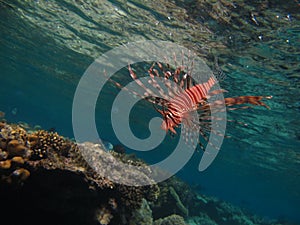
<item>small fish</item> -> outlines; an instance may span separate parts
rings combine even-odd
[[[12,109],[11,113],[14,115],[16,115],[18,111],[18,109],[16,107]]]
[[[113,150],[113,146],[110,142],[106,141],[103,141],[103,144],[106,150],[109,151]]]
[[[5,116],[5,112],[1,111],[0,112],[0,118],[6,117]]]

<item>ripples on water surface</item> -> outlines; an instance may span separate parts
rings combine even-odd
[[[179,175],[192,184],[202,185],[204,192],[243,206],[256,213],[273,218],[283,218],[300,223],[299,211],[300,205],[300,113],[300,81],[300,41],[299,2],[291,0],[285,1],[261,1],[257,3],[221,1],[103,1],[38,1],[0,1],[0,32],[1,82],[0,109],[6,113],[6,119],[12,122],[25,121],[31,124],[39,124],[45,128],[55,127],[61,134],[72,137],[71,116],[72,99],[77,83],[87,67],[96,58],[108,50],[127,42],[154,39],[173,41],[197,52],[214,69],[222,70],[226,74],[226,78],[221,84],[222,88],[229,90],[230,96],[247,95],[272,95],[273,99],[267,102],[272,110],[266,110],[258,107],[250,110],[232,112],[230,117],[248,124],[247,129],[234,123],[228,125],[228,133],[233,137],[225,141],[216,162],[205,172],[199,175],[196,169],[198,159],[193,160]],[[116,141],[108,127],[105,139]],[[137,117],[136,120],[143,124],[143,117]],[[99,120],[99,126],[104,126],[103,121]],[[102,104],[99,111],[106,106]]]

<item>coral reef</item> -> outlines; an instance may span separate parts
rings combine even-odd
[[[259,217],[246,212],[240,208],[232,205],[232,204],[222,201],[214,197],[199,194],[195,190],[179,179],[175,177],[172,177],[167,180],[159,184],[160,190],[160,195],[157,201],[151,204],[151,207],[155,225],[160,223],[164,220],[160,218],[167,218],[175,213],[183,217],[189,225],[217,225],[215,224],[223,225],[247,225],[251,224],[262,225],[269,225],[290,224],[288,223],[281,223],[277,221],[273,221],[265,220]],[[188,215],[186,215],[186,211],[188,211]]]
[[[1,128],[0,139],[0,180],[4,180],[8,183],[12,183],[13,181],[22,182],[29,177],[30,173],[24,166],[25,161],[27,161],[31,156],[33,151],[30,148],[30,144],[27,140],[27,134],[25,130],[17,126],[13,127],[8,125],[4,122],[0,122],[0,130]]]
[[[207,214],[201,213],[198,215],[200,216],[194,217],[189,218],[188,223],[191,225],[199,225],[197,224],[206,225],[218,225],[217,223],[210,218]]]
[[[185,183],[175,177],[172,177],[167,180],[159,184],[160,192],[159,199],[155,202],[156,204],[152,206],[153,214],[154,218],[158,218],[165,217],[171,215],[175,213],[184,217],[189,216],[194,213],[193,209],[189,209],[189,205],[196,199],[195,195],[189,186]]]
[[[43,130],[28,132],[18,125],[2,122],[0,125],[1,130],[0,135],[0,142],[1,146],[0,153],[0,192],[1,198],[14,204],[12,200],[16,196],[14,190],[18,189],[22,194],[22,199],[27,202],[27,206],[36,210],[42,209],[41,216],[46,212],[51,213],[54,209],[58,213],[64,214],[69,220],[64,222],[67,224],[72,221],[71,217],[68,217],[68,213],[79,215],[85,218],[84,212],[78,213],[79,207],[87,205],[86,212],[93,219],[88,219],[88,223],[113,224],[126,224],[132,216],[133,212],[138,209],[143,208],[147,201],[155,200],[159,194],[159,187],[155,184],[145,187],[132,187],[119,184],[99,175],[87,163],[81,154],[78,145],[54,132],[50,132]],[[110,159],[110,157],[115,157],[129,164],[141,165],[146,166],[143,162],[132,157],[114,152],[109,152],[98,149],[98,160],[104,162]],[[85,143],[80,146],[93,149],[95,144],[89,143]],[[28,210],[24,210],[23,217],[28,219],[29,215],[34,216]],[[132,179],[149,179],[146,174],[139,174],[143,177],[137,177]],[[69,202],[69,198],[78,203],[74,205]],[[61,205],[55,200],[64,202],[65,206]],[[48,194],[41,198],[41,192]],[[18,218],[11,224],[18,223]],[[7,210],[8,215],[13,213]],[[44,201],[50,201],[44,205]],[[5,199],[8,195],[10,199]],[[59,190],[58,194],[55,190]],[[83,197],[75,197],[80,195]]]
[[[183,217],[182,217],[178,215],[174,214],[164,218],[156,220],[157,221],[154,221],[153,225],[186,225],[185,221],[184,221]]]
[[[129,225],[151,225],[153,224],[152,211],[148,203],[145,199],[144,200],[143,198],[141,207],[133,212],[130,221]]]
[[[108,225],[113,217],[113,216],[110,211],[110,209],[109,211],[106,207],[102,207],[98,210],[97,210],[96,214],[97,222],[98,220],[101,225]]]
[[[176,192],[173,187],[171,187],[169,188],[171,196],[175,199],[176,203],[176,205],[180,210],[183,215],[188,216],[188,210],[183,204],[180,199],[180,198]]]
[[[162,171],[151,171],[142,160],[138,159],[133,155],[103,150],[97,144],[89,143],[76,144],[68,139],[61,136],[55,132],[40,130],[29,131],[18,125],[0,122],[0,198],[5,205],[1,213],[10,219],[10,224],[18,224],[26,222],[33,224],[72,224],[101,225],[182,225],[186,224],[185,219],[190,224],[216,225],[214,224],[227,225],[253,224],[260,225],[278,225],[283,223],[273,222],[267,222],[260,218],[248,214],[240,209],[218,199],[198,194],[189,186],[174,176],[162,183],[145,186],[128,186],[118,183],[118,174],[113,174],[117,179],[113,181],[98,173],[84,159],[81,151],[89,149],[95,166],[104,173],[112,168],[106,164],[114,158],[129,165],[139,166],[145,169],[127,179],[151,179],[147,176],[150,172],[157,173]]]
[[[46,158],[49,151],[59,151],[61,155],[67,155],[70,149],[70,148],[74,147],[72,143],[56,133],[57,132],[50,132],[43,130],[39,130],[35,132],[34,132],[28,136],[28,140],[30,143],[31,148],[34,149],[32,156],[31,155],[32,159],[37,159]]]

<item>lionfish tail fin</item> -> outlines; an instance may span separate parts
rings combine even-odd
[[[239,105],[246,104],[259,105],[264,107],[268,109],[270,109],[270,107],[260,100],[266,99],[270,99],[273,97],[271,96],[238,96],[240,97],[226,98],[225,99],[225,105],[228,106]],[[241,106],[243,107],[235,108],[230,108],[230,110],[241,109],[249,108],[252,106]]]

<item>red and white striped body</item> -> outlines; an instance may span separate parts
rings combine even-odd
[[[199,104],[207,99],[207,96],[211,88],[211,87],[215,85],[216,81],[213,77],[209,77],[211,78],[206,82],[201,84],[198,84],[190,88],[186,89],[181,93],[171,99],[167,105],[167,111],[163,112],[165,117],[163,122],[161,128],[166,131],[170,130],[172,133],[177,134],[174,128],[181,124],[182,120],[186,118],[187,120],[188,113],[192,111],[197,110]]]

